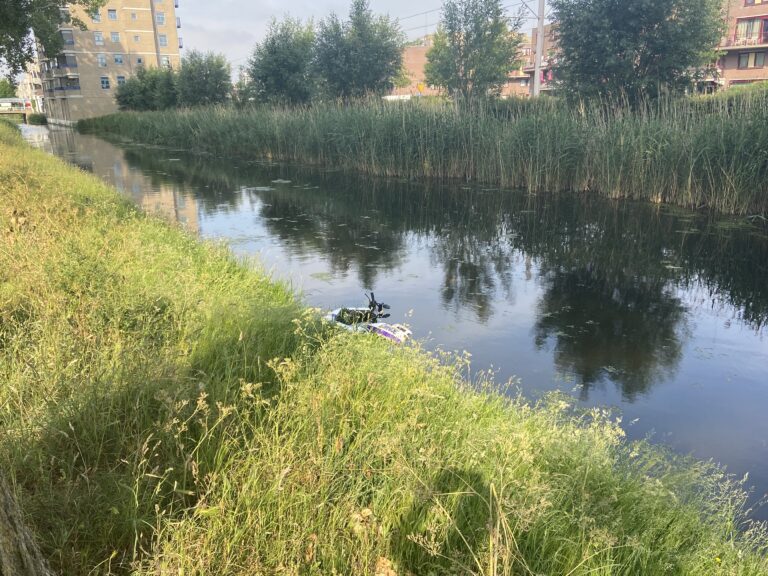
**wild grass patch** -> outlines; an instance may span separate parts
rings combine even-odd
[[[23,145],[17,135],[0,127],[0,463],[47,558],[60,574],[589,574],[768,574],[765,531],[743,521],[744,495],[739,485],[709,464],[680,459],[641,443],[627,443],[613,416],[601,410],[577,411],[567,397],[554,396],[537,405],[466,384],[463,359],[436,358],[414,347],[394,348],[381,339],[334,334],[318,326],[315,312],[303,310],[288,289],[233,258],[224,247],[200,242],[177,227],[144,215],[95,178]]]

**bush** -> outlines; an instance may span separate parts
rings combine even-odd
[[[35,113],[28,115],[27,120],[28,124],[33,125],[47,125],[47,119],[45,114],[39,113]]]

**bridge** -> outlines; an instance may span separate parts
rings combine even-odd
[[[26,100],[18,98],[0,98],[0,117],[11,115],[22,115],[24,123],[27,123],[28,116],[34,112],[31,107],[31,103]]]

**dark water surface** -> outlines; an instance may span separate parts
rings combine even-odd
[[[616,202],[586,196],[534,197],[515,192],[468,187],[358,178],[340,173],[262,163],[236,165],[224,159],[196,159],[179,152],[130,146],[120,148],[88,135],[27,128],[28,139],[107,180],[148,210],[162,212],[206,238],[225,238],[237,253],[257,256],[277,278],[289,280],[310,305],[326,308],[364,304],[363,290],[370,290],[393,307],[393,320],[407,322],[428,347],[471,351],[474,369],[494,369],[498,382],[517,378],[524,393],[532,397],[553,389],[571,393],[585,405],[618,406],[629,438],[649,437],[678,451],[725,464],[738,477],[748,473],[757,500],[768,492],[768,236],[762,221],[725,220],[656,205]],[[768,509],[761,507],[755,516],[768,519]]]

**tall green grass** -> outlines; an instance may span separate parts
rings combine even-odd
[[[262,158],[309,163],[379,175],[413,178],[463,179],[538,192],[591,191],[613,198],[632,198],[738,214],[766,213],[767,204],[768,150],[768,91],[754,91],[728,99],[674,100],[652,103],[633,109],[597,104],[572,107],[556,100],[464,105],[436,102],[385,103],[377,100],[353,105],[321,104],[295,109],[261,107],[248,110],[220,108],[138,114],[126,113],[80,122],[80,129],[103,134],[113,134],[152,144],[182,148],[221,157]]]
[[[46,555],[60,574],[572,574],[768,574],[768,536],[742,519],[744,492],[712,465],[677,458],[641,443],[627,443],[615,421],[601,409],[580,414],[565,397],[553,397],[536,406],[494,392],[490,382],[466,382],[466,359],[431,357],[415,347],[394,348],[381,339],[327,333],[286,289],[234,259],[221,247],[202,243],[178,229],[144,215],[96,179],[22,145],[18,135],[0,125],[0,435],[0,462]]]

